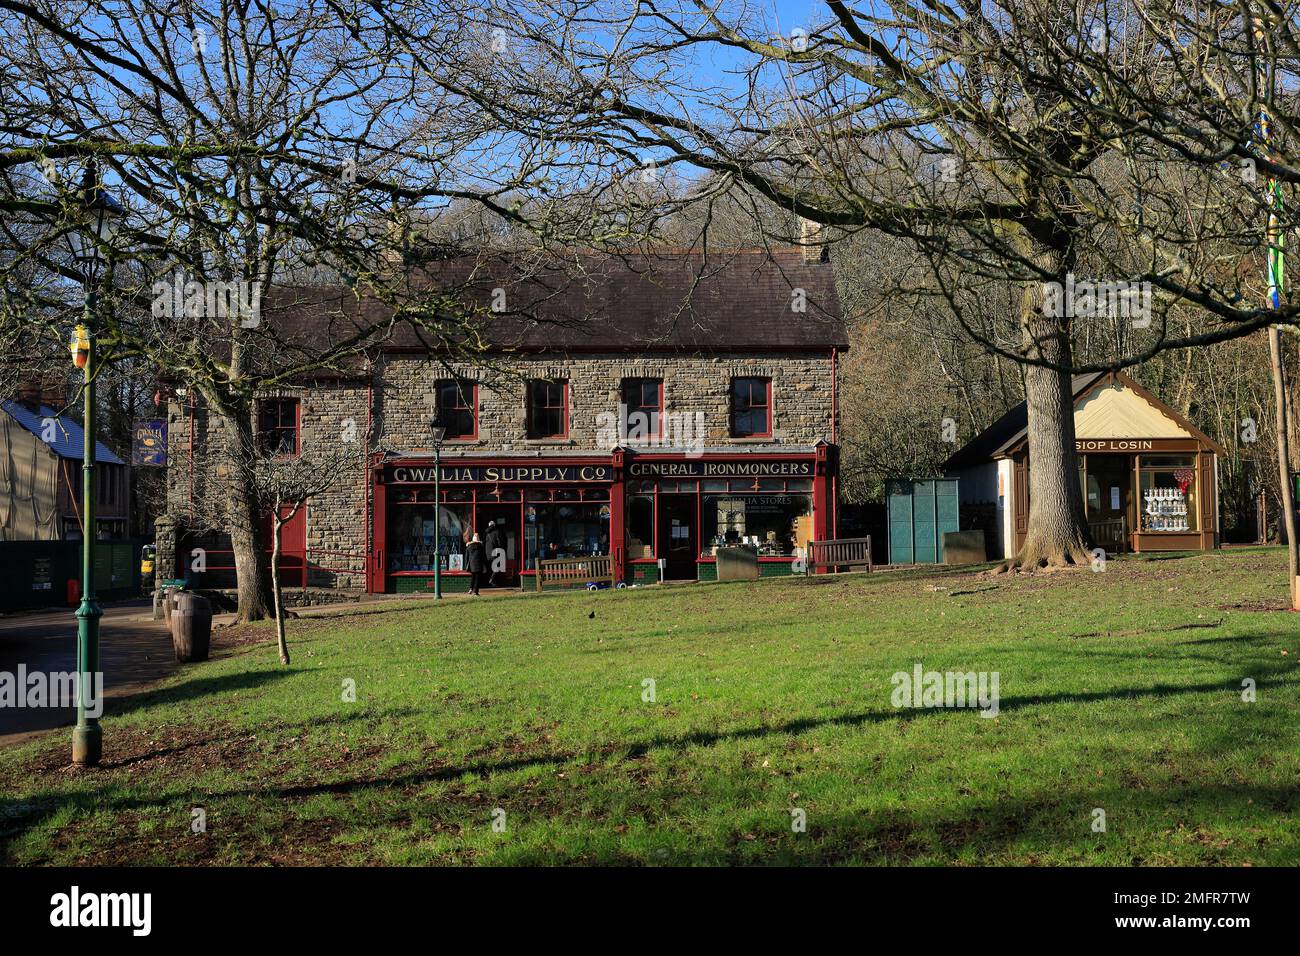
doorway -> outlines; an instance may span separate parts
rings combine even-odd
[[[282,505],[280,514],[284,522],[281,532],[280,554],[278,562],[281,587],[307,587],[306,516],[307,506],[304,502],[294,513],[294,505]],[[270,566],[274,543],[273,539],[275,524],[273,513],[269,510],[262,514],[261,528],[265,545],[267,566]]]
[[[658,557],[665,560],[664,580],[696,580],[698,576],[697,567],[698,548],[697,523],[697,499],[695,495],[661,494],[659,498]]]
[[[1126,455],[1087,455],[1085,461],[1086,486],[1085,499],[1088,525],[1095,543],[1109,551],[1124,552],[1128,550],[1128,535],[1133,530],[1132,511],[1132,459]]]
[[[489,587],[517,587],[519,583],[520,555],[519,533],[521,512],[519,505],[479,504],[477,508],[477,521],[475,528],[485,546],[489,572]],[[487,545],[487,531],[489,522],[493,522],[503,530],[504,540],[500,546],[504,553],[504,570],[493,573],[493,555]]]

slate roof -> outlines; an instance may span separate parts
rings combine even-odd
[[[473,333],[494,349],[529,351],[704,352],[848,349],[848,341],[830,262],[806,262],[800,248],[714,252],[584,253],[538,259],[498,254],[456,257],[430,264],[407,276],[413,290],[444,289],[451,298],[471,306]],[[391,318],[392,307],[374,298],[358,297],[346,288],[278,287],[263,304],[263,311],[288,343],[307,349],[312,342],[337,341],[374,321]],[[441,345],[427,333],[402,323],[380,347],[420,350]],[[504,311],[492,311],[493,300],[504,295]],[[804,311],[791,307],[798,300]]]
[[[6,400],[1,403],[3,410],[13,418],[25,429],[41,440],[56,454],[64,458],[79,460],[83,458],[84,433],[80,423],[65,414],[61,416],[53,409],[45,405],[33,407],[13,400]],[[125,463],[102,443],[97,441],[95,457],[97,462],[120,465]],[[45,443],[42,434],[45,430],[44,421],[47,417],[54,420],[54,440]]]

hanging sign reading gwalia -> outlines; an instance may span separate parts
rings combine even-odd
[[[134,422],[132,434],[132,464],[136,466],[165,466],[167,462],[167,452],[166,445],[167,425],[165,420],[143,420]]]

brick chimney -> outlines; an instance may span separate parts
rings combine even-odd
[[[829,247],[821,237],[825,227],[806,218],[800,217],[800,246],[804,262],[810,264],[829,262]]]
[[[395,212],[384,224],[384,246],[381,254],[384,271],[390,274],[400,274],[406,266],[410,253],[412,234],[409,220]]]
[[[51,377],[42,379],[29,378],[20,380],[17,390],[17,401],[35,410],[43,404],[56,412],[67,406],[67,383],[61,379]]]

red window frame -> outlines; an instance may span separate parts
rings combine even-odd
[[[259,444],[263,451],[281,457],[295,457],[301,453],[301,401],[297,398],[260,399],[258,414],[258,434]],[[285,434],[292,434],[292,450],[286,450],[284,439]],[[292,408],[292,415],[286,415],[285,410],[288,406]]]
[[[452,441],[471,441],[477,439],[479,430],[478,409],[478,383],[461,379],[438,379],[435,384],[438,418],[439,424],[447,429],[445,439]],[[463,412],[469,412],[471,426],[469,432],[459,432],[454,429],[450,422]],[[443,402],[443,389],[454,389],[454,396],[467,403],[445,406]],[[448,417],[443,417],[446,412],[453,413]]]
[[[663,380],[659,378],[627,378],[622,381],[620,396],[626,411],[623,427],[627,434],[631,432],[630,418],[636,412],[649,413],[654,416],[651,420],[655,425],[652,437],[660,439],[663,435],[663,425],[664,397]],[[656,387],[656,399],[654,405],[645,404],[645,388],[648,384]]]
[[[739,438],[760,437],[771,437],[773,425],[772,380],[767,377],[736,377],[731,380],[730,395],[730,436]],[[743,414],[753,414],[757,409],[765,412],[766,430],[741,429],[738,423],[739,416]],[[742,398],[745,402],[745,407],[741,407]]]
[[[569,431],[568,396],[569,382],[565,380],[531,379],[527,381],[526,396],[526,438],[538,440],[567,438]],[[538,411],[559,413],[559,431],[548,432],[535,428]],[[538,391],[542,390],[543,404],[537,405]],[[555,395],[552,390],[558,388],[559,395]]]

